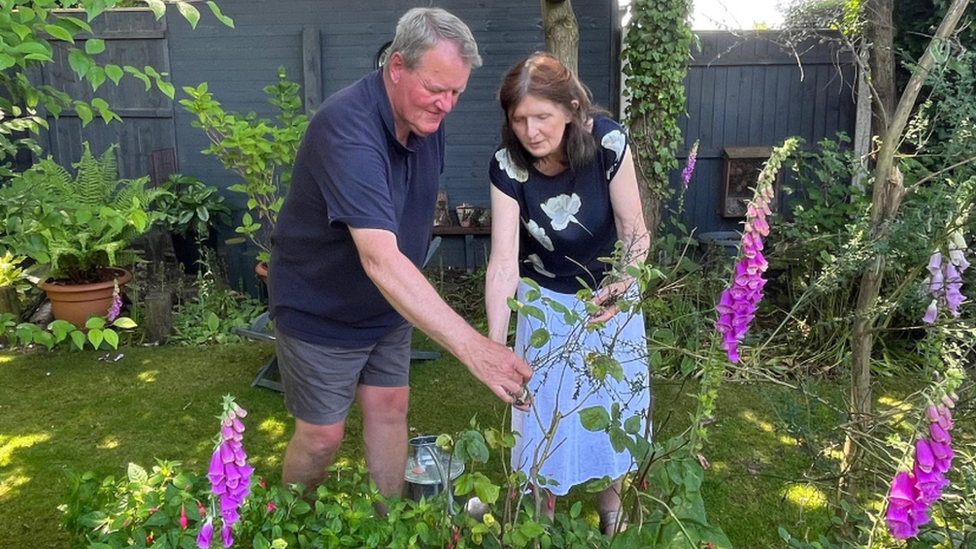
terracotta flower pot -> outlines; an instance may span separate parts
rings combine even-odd
[[[40,290],[45,291],[52,304],[52,312],[55,319],[68,321],[77,326],[83,328],[91,315],[100,316],[106,316],[112,304],[115,281],[116,279],[121,290],[131,279],[131,273],[121,268],[112,267],[105,269],[112,274],[112,279],[104,282],[85,284],[71,284],[49,280],[39,285]]]

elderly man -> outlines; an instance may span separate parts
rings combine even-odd
[[[283,481],[313,487],[321,482],[343,439],[345,417],[355,397],[362,407],[366,461],[372,478],[382,493],[389,495],[402,491],[406,458],[409,353],[412,323],[467,365],[471,373],[503,400],[524,409],[528,404],[524,386],[532,370],[505,346],[480,335],[445,303],[419,271],[429,244],[439,176],[444,166],[445,137],[442,122],[465,89],[471,71],[482,63],[468,26],[442,9],[414,8],[401,17],[385,68],[328,97],[311,121],[296,160],[290,191],[281,210],[274,235],[269,281],[272,314],[276,324],[276,344],[287,408],[295,417],[296,427],[283,461]]]

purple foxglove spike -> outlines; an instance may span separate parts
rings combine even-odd
[[[952,446],[947,446],[947,453],[945,459],[936,459],[934,464],[933,469],[938,471],[943,474],[947,472],[951,469],[952,462],[954,458],[954,452],[951,447]]]
[[[227,487],[227,478],[222,478],[218,483],[212,483],[211,492],[216,495],[221,495],[226,493],[228,488]]]
[[[231,525],[235,523],[240,519],[240,515],[235,506],[221,510],[221,515],[226,525]]]
[[[961,283],[957,282],[952,282],[947,285],[945,296],[945,300],[947,305],[947,309],[957,318],[960,314],[958,307],[965,301],[965,297],[961,292]]]
[[[926,410],[927,416],[930,423],[938,422],[941,417],[938,409],[933,405],[929,405]]]
[[[227,477],[226,481],[226,485],[228,490],[232,490],[236,489],[240,482],[240,477],[238,476],[236,477]]]
[[[223,546],[226,548],[232,547],[234,540],[231,527],[228,525],[226,525],[221,529]]]
[[[942,257],[941,252],[936,252],[931,255],[927,268],[932,275],[934,276],[941,271],[942,267]]]
[[[955,405],[955,401],[948,395],[943,395],[942,400],[943,405],[949,410],[954,409]]]
[[[928,441],[923,438],[919,438],[916,443],[916,465],[925,472],[931,472],[934,466],[934,457]]]
[[[943,266],[943,272],[945,281],[949,284],[954,283],[958,283],[962,280],[958,270],[956,266],[951,263],[946,262]]]
[[[938,307],[937,300],[933,299],[927,308],[922,320],[928,324],[933,324],[937,319],[938,311]]]
[[[931,275],[932,276],[928,279],[928,286],[929,290],[932,294],[937,296],[944,292],[946,287],[944,275],[941,270]]]
[[[224,475],[223,461],[219,450],[215,450],[212,455],[212,456],[208,472],[208,477],[212,483],[218,482]]]
[[[761,205],[763,215],[767,216],[772,214],[768,201],[763,201]]]
[[[760,209],[754,203],[750,203],[747,207],[746,217],[751,218],[757,218],[760,214]]]
[[[894,539],[903,540],[916,536],[919,532],[919,528],[910,522],[888,522],[889,531]]]
[[[951,449],[950,444],[933,440],[929,443],[936,461],[945,460],[948,456]]]
[[[233,462],[235,458],[234,457],[233,450],[230,445],[230,441],[224,441],[219,447],[220,457],[221,461],[225,464]]]
[[[737,348],[733,348],[728,350],[728,357],[730,362],[734,364],[738,364],[740,357]]]
[[[245,430],[245,427],[243,423],[238,419],[234,417],[233,424],[233,429],[238,432],[242,434]]]
[[[961,268],[961,270],[965,270],[969,265],[965,258],[964,251],[959,249],[951,249],[949,252],[949,261],[956,266]]]
[[[913,476],[907,471],[902,471],[897,474],[893,480],[889,496],[890,505],[902,507],[910,507],[916,499],[915,480]]]
[[[769,226],[766,220],[762,217],[757,217],[753,222],[753,226],[758,234],[764,236],[768,236],[769,232]]]
[[[221,425],[221,439],[225,440],[233,438],[235,433],[234,429],[232,427]]]
[[[209,516],[201,529],[196,540],[198,548],[203,549],[209,549],[213,534],[213,519]]]
[[[237,404],[235,403],[233,407],[233,409],[238,417],[241,418],[245,418],[247,415],[247,411],[243,408]]]
[[[945,444],[951,443],[951,436],[937,423],[930,423],[929,426],[929,432],[931,437],[933,441]]]
[[[728,290],[722,292],[719,303],[716,307],[717,311],[722,314],[727,314],[731,313],[734,302]]]

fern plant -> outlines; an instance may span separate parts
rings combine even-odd
[[[87,142],[80,161],[72,166],[78,170],[75,177],[48,157],[23,173],[15,175],[9,185],[0,191],[0,209],[4,215],[3,228],[6,234],[0,240],[6,248],[19,255],[27,255],[39,262],[50,265],[50,278],[72,283],[86,283],[111,280],[112,276],[105,268],[128,264],[134,259],[133,252],[126,249],[133,240],[147,230],[159,214],[150,210],[151,204],[165,191],[145,188],[149,177],[127,180],[118,180],[116,153],[117,145],[112,145],[97,159],[91,152]]]

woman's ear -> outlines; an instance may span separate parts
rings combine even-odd
[[[574,99],[574,100],[571,101],[571,105],[572,105],[574,111],[578,111],[580,107],[580,105],[579,101]]]

